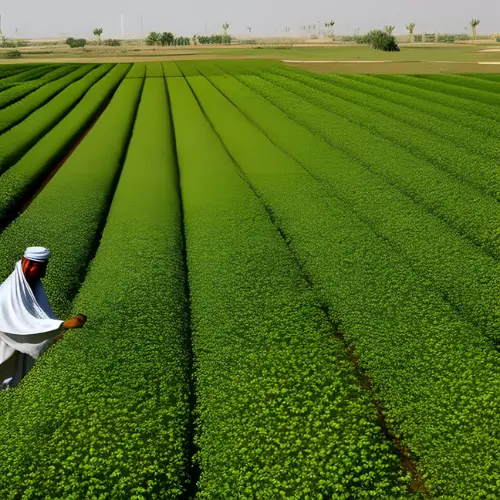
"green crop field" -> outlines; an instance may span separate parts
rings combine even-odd
[[[54,252],[44,284],[56,314],[63,318],[82,312],[90,319],[83,330],[71,331],[45,353],[17,388],[0,391],[0,499],[306,499],[499,498],[500,484],[500,75],[320,75],[265,60],[217,60],[117,64],[0,66],[0,283],[9,275],[26,246],[44,245]]]

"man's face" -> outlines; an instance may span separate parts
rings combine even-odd
[[[36,281],[44,278],[46,274],[47,262],[40,262],[30,261],[26,259],[23,259],[22,265],[25,276],[28,281]]]

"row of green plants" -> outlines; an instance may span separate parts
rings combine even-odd
[[[96,115],[103,109],[130,68],[130,64],[119,64],[107,72],[105,66],[88,75],[65,90],[49,104],[32,114],[26,120],[26,125],[19,124],[20,132],[17,142],[12,133],[8,143],[17,146],[16,156],[23,154],[22,158],[2,174],[0,186],[0,221],[19,208],[26,197],[36,189],[54,166],[73,146],[75,142],[85,131]],[[70,111],[60,122],[56,122],[52,116],[51,108]],[[50,116],[48,123],[56,123],[38,142],[35,137],[47,129],[47,120]],[[35,145],[27,151],[26,140]],[[36,134],[34,139],[29,134]],[[75,109],[70,108],[76,103]]]
[[[199,92],[194,88],[206,114],[232,156],[272,212],[284,236],[297,256],[317,293],[344,334],[347,342],[354,347],[361,367],[371,380],[390,429],[417,465],[417,471],[423,474],[425,487],[432,495],[461,499],[495,496],[500,473],[494,457],[499,439],[490,431],[498,425],[498,414],[494,409],[500,402],[500,355],[478,328],[462,318],[442,296],[433,291],[427,280],[414,271],[407,261],[355,214],[345,202],[329,194],[328,190],[285,152],[279,150],[216,89]],[[269,121],[265,112],[258,122]]]
[[[67,67],[57,68],[32,81],[23,82],[21,81],[18,83],[0,93],[0,109],[2,109],[13,104],[44,85],[49,82],[54,81],[69,74],[78,68],[75,66],[68,65]]]
[[[35,80],[41,76],[57,68],[62,67],[59,65],[47,65],[43,66],[33,65],[35,66],[27,65],[20,65],[19,70],[6,72],[7,73],[1,75],[0,84],[3,87],[7,85],[14,84],[18,84],[22,82],[26,82]]]
[[[297,96],[287,91],[287,82],[276,80],[272,86],[255,77],[239,77],[282,109],[285,113],[276,113],[275,123],[286,122],[288,126],[269,128],[270,119],[260,126],[273,142],[289,153],[314,176],[327,185],[330,192],[345,202],[371,229],[405,257],[422,276],[458,310],[463,310],[465,319],[482,326],[490,338],[500,342],[500,321],[495,309],[499,284],[496,270],[497,262],[458,234],[444,222],[438,219],[430,212],[389,184],[379,173],[388,169],[401,170],[418,168],[415,164],[404,165],[404,156],[399,153],[391,155],[391,144],[359,131],[348,123],[335,117],[328,117],[329,101],[321,95],[322,107],[311,105],[301,96]],[[357,145],[365,144],[365,156],[355,157],[354,152],[347,149],[350,143]],[[251,107],[243,104],[245,113],[251,114],[254,121],[259,117]],[[308,99],[315,98],[314,89],[304,87]],[[269,118],[274,113],[270,104],[266,110]],[[499,221],[498,208],[494,207],[496,216],[493,220]],[[264,111],[259,109],[260,116],[265,115]],[[355,114],[349,111],[351,117]]]
[[[497,107],[500,102],[500,96],[488,92],[484,92],[480,94],[475,90],[428,79],[415,77],[406,75],[376,75],[375,78],[385,81],[400,83],[410,87],[411,95],[415,94],[417,89],[431,91],[433,95],[429,99],[434,102],[445,103],[453,106],[463,111],[468,111],[483,118],[488,118],[495,122],[498,122],[498,112]],[[430,95],[426,92],[426,96]]]
[[[12,265],[22,254],[23,248],[32,244],[44,245],[55,251],[52,260],[54,272],[48,273],[45,283],[54,311],[61,316],[69,314],[71,300],[79,287],[81,278],[92,252],[118,179],[121,162],[127,147],[143,85],[143,80],[124,80],[103,115],[57,174],[36,198],[21,217],[17,218],[0,236],[2,255],[0,263],[0,279],[4,279],[12,270]]]
[[[481,112],[482,103],[477,103],[479,110],[470,101],[457,97],[415,87],[393,80],[383,80],[371,75],[343,75],[343,83],[348,87],[354,84],[361,84],[364,92],[404,106],[412,110],[423,112],[428,116],[433,116],[454,125],[468,128],[470,132],[481,134],[486,138],[493,133],[500,132],[500,127],[498,123]],[[493,75],[476,75],[475,78],[483,80],[490,79]],[[427,118],[422,120],[421,128],[426,128]]]
[[[175,156],[164,80],[147,80],[141,96],[143,81],[125,80],[102,117],[53,182],[52,196],[64,196],[68,181],[77,181],[84,196],[68,197],[57,214],[45,189],[38,207],[49,214],[48,226],[58,217],[59,232],[71,235],[77,222],[81,235],[61,243],[60,238],[51,240],[45,226],[41,239],[52,244],[54,265],[51,277],[52,286],[81,273],[81,262],[88,262],[100,220],[105,214],[115,178],[126,152],[125,161],[97,253],[89,269],[85,282],[72,307],[87,314],[90,320],[84,330],[69,333],[40,360],[18,389],[0,393],[2,428],[0,487],[2,498],[56,496],[62,498],[179,498],[188,480],[189,355],[180,207]],[[64,303],[73,294],[59,288]],[[71,211],[71,217],[60,219],[60,211]],[[31,206],[26,215],[34,221]],[[127,150],[128,140],[132,127],[134,131]],[[136,121],[134,111],[141,100]],[[41,429],[40,422],[51,422]]]
[[[489,103],[489,97],[482,92],[491,92],[496,94],[500,94],[500,90],[496,83],[483,80],[483,79],[471,77],[466,75],[450,75],[444,74],[442,75],[418,75],[417,77],[449,84],[472,89],[478,91],[477,95],[470,93],[468,98],[476,100],[482,100],[486,99]],[[500,102],[497,98],[493,104],[498,105]],[[462,88],[458,90],[462,93]]]
[[[276,70],[277,76],[265,75],[267,79],[290,90],[331,114],[325,114],[321,124],[330,123],[332,127],[339,127],[338,118],[350,121],[345,124],[345,134],[358,138],[367,145],[360,149],[351,141],[339,134],[330,133],[325,126],[321,131],[313,121],[310,125],[326,135],[329,141],[386,179],[414,199],[424,200],[424,206],[434,214],[439,214],[452,226],[496,258],[500,258],[500,241],[498,237],[498,220],[500,216],[498,202],[462,180],[469,181],[480,186],[488,179],[490,189],[497,173],[496,163],[499,157],[498,141],[481,134],[467,134],[467,129],[450,127],[450,135],[456,134],[461,141],[461,145],[420,129],[419,124],[426,119],[426,115],[412,117],[414,113],[405,107],[385,101],[349,88],[349,81],[344,86],[345,79],[336,76],[314,77],[295,72]],[[448,128],[447,124],[439,121],[436,128]],[[481,153],[481,144],[490,154]],[[464,134],[467,138],[465,145],[463,140]]]
[[[11,109],[16,108],[12,117],[18,118],[20,123],[18,123],[0,136],[0,173],[5,171],[22,157],[45,133],[58,124],[90,88],[111,69],[112,65],[102,65],[91,71],[89,66],[76,71],[79,77],[74,83],[69,82],[46,104],[36,108],[29,103],[23,107],[23,102],[27,101],[44,87],[15,104],[2,111],[8,113]],[[25,116],[20,116],[22,111],[30,110]],[[45,86],[48,86],[58,82],[54,82]]]
[[[408,480],[402,473],[397,456],[383,435],[369,392],[362,388],[341,342],[333,336],[332,328],[300,273],[292,255],[257,198],[243,178],[204,116],[186,80],[172,77],[168,82],[175,128],[184,216],[189,279],[196,396],[196,459],[201,475],[196,487],[199,498],[279,498],[292,497],[367,498],[371,496],[404,498]],[[252,136],[241,142],[239,125],[228,119],[226,124],[241,145],[250,149],[256,146]],[[207,82],[195,77],[187,80],[204,103]],[[213,102],[220,120],[224,120],[225,110]],[[198,146],[193,148],[193,134]]]
[[[492,158],[498,158],[500,154],[498,143],[492,133],[500,133],[500,124],[487,119],[482,119],[465,111],[431,102],[416,96],[412,99],[396,91],[398,84],[388,85],[379,80],[367,75],[339,75],[328,77],[317,78],[323,81],[332,83],[356,92],[356,96],[373,109],[404,122],[413,124],[417,130],[425,130],[437,137],[441,137],[462,147],[464,146],[462,136],[467,135],[469,143],[469,149],[477,154]],[[387,102],[391,103],[390,107],[384,108]],[[396,108],[401,113],[395,113]]]
[[[56,96],[69,85],[79,80],[96,67],[98,65],[85,65],[67,75],[54,81],[50,82],[24,97],[24,98],[5,108],[0,110],[0,133],[4,133],[22,121],[32,113],[47,103]]]

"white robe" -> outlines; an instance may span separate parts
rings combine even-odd
[[[16,265],[14,271],[0,287],[0,390],[2,387],[16,385],[33,364],[33,359],[36,360],[53,342],[55,338],[62,330],[63,321],[56,318],[50,307],[41,280],[36,283],[33,291],[29,285],[22,271],[21,260]]]

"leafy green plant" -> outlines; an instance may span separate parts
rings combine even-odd
[[[56,68],[48,72],[44,70],[38,77],[36,80],[31,77],[26,81],[22,78],[20,78],[19,82],[6,90],[0,93],[0,109],[2,109],[13,104],[44,85],[47,83],[54,81],[69,74],[77,69],[75,66],[69,65],[60,68]]]
[[[232,95],[224,96],[197,77],[188,78],[208,119],[243,173],[270,212],[330,315],[339,324],[347,342],[354,347],[366,374],[372,382],[390,429],[417,460],[417,470],[425,474],[425,486],[431,495],[467,499],[481,491],[494,496],[497,485],[489,479],[500,476],[497,466],[490,467],[499,440],[489,431],[498,425],[498,416],[490,407],[500,401],[500,354],[484,332],[452,307],[406,259],[353,208],[348,198],[337,196],[327,183],[293,159],[289,149],[280,148],[255,126],[266,122],[270,127],[285,128],[285,123],[263,112],[256,123],[241,115]],[[296,99],[283,89],[254,76],[242,74],[241,65],[227,64],[237,78],[287,114],[296,109]],[[309,114],[319,121],[316,107],[309,107]],[[315,149],[311,148],[309,166],[315,163]],[[483,446],[474,446],[478,435],[485,441]],[[252,99],[247,105],[255,108],[260,100]],[[435,435],[446,436],[446,447]],[[331,161],[329,168],[335,172],[336,163]],[[466,405],[457,405],[457,400],[467,401]],[[358,148],[366,147],[361,141]]]
[[[66,162],[63,167],[28,208],[21,217],[16,219],[0,236],[2,251],[0,263],[0,281],[12,271],[12,266],[22,253],[22,248],[36,241],[52,249],[54,253],[51,263],[56,271],[46,278],[46,286],[56,313],[62,316],[69,314],[71,300],[80,286],[81,278],[93,250],[95,238],[105,219],[128,142],[143,84],[141,79],[123,80],[106,110],[84,140]],[[61,228],[65,228],[63,233],[72,235],[71,242],[61,240]]]
[[[331,326],[299,272],[296,262],[257,198],[243,178],[204,116],[185,79],[168,78],[179,164],[188,261],[196,395],[197,460],[202,474],[197,486],[200,498],[338,496],[361,498],[370,495],[405,497],[408,478],[403,475],[396,455],[384,438],[378,423],[376,409],[356,378],[354,367],[347,358],[343,344],[332,336]],[[188,77],[189,83],[203,103],[211,99],[208,82],[199,76]],[[254,137],[248,137],[248,148],[256,147]],[[196,135],[198,147],[192,148],[192,134]],[[344,474],[354,462],[356,466],[352,473]],[[223,119],[224,111],[221,107],[219,119]]]
[[[87,44],[87,40],[85,39],[76,39],[71,37],[67,39],[65,43],[71,48],[82,48],[86,46]]]
[[[60,108],[64,105],[73,105],[76,99],[81,99],[75,107],[25,154],[17,163],[4,172],[0,186],[0,220],[20,206],[27,194],[33,191],[58,160],[66,153],[81,135],[92,120],[107,102],[130,68],[129,64],[121,64],[116,66],[102,77],[98,79],[106,70],[105,65],[94,74],[89,74],[80,81],[67,88],[64,92],[54,99],[53,107]],[[30,138],[30,131],[43,130],[50,115],[49,105],[43,108],[29,117],[25,126],[20,134],[21,140],[11,136],[9,143],[24,149],[26,138]],[[37,112],[44,121],[38,120]]]
[[[16,162],[48,131],[60,121],[95,83],[111,69],[112,65],[102,65],[89,72],[91,67],[83,67],[71,74],[71,80],[67,80],[61,88],[59,93],[48,103],[40,109],[36,109],[17,125],[0,136],[0,172],[3,172]],[[11,106],[0,112],[6,112],[7,116],[12,109],[17,107],[16,114],[26,110],[28,106],[22,106],[37,93],[46,88],[43,87],[37,91],[29,95],[23,100]],[[75,73],[78,78],[74,78]],[[56,82],[47,85],[51,85]]]
[[[117,39],[107,39],[102,43],[106,46],[114,47],[118,46],[121,46],[121,41]]]
[[[164,81],[152,78],[146,82],[126,159],[99,247],[74,307],[87,313],[89,320],[84,330],[68,334],[42,358],[17,390],[0,394],[1,419],[2,424],[0,449],[4,458],[0,467],[0,491],[2,497],[30,494],[34,497],[84,498],[97,495],[110,498],[180,498],[188,478],[187,444],[189,413],[189,362],[180,206],[177,187],[177,172]],[[112,127],[99,130],[109,139],[126,131],[119,128],[135,103],[142,81],[127,79],[118,92],[119,96],[106,112],[111,120],[122,119]],[[49,273],[57,274],[61,269],[55,265]],[[111,124],[105,117],[103,126]],[[51,423],[40,428],[40,422]],[[90,141],[100,140],[96,134]],[[16,404],[8,404],[12,396]]]
[[[79,80],[97,66],[95,65],[85,65],[63,77],[42,86],[22,99],[4,109],[0,110],[0,133],[4,133],[23,120],[32,113],[52,99],[69,85]],[[0,162],[2,161],[0,152]]]
[[[397,43],[396,38],[392,34],[392,30],[389,30],[389,28],[393,28],[392,26],[390,27],[386,27],[386,31],[378,30],[374,30],[370,32],[366,35],[366,40],[372,48],[379,50],[390,52],[395,52],[401,51]]]

